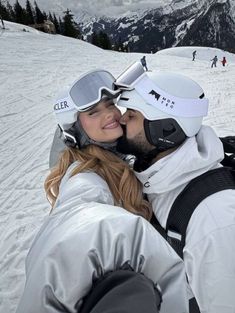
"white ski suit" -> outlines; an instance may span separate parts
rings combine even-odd
[[[184,260],[188,281],[202,313],[235,313],[235,190],[224,190],[211,195],[205,199],[198,205],[189,222],[186,233],[186,242],[184,250]],[[152,204],[154,212],[162,227],[165,228],[170,208],[178,195],[191,180],[196,177],[207,171],[221,166],[220,162],[224,156],[222,144],[211,128],[206,126],[203,126],[196,137],[188,138],[185,143],[174,152],[158,161],[146,170],[135,174],[145,187],[144,192],[148,195],[148,199]]]
[[[130,213],[120,207],[114,206],[113,197],[106,182],[96,174],[91,172],[80,173],[70,178],[70,174],[76,163],[69,168],[60,185],[59,197],[51,215],[47,218],[36,237],[28,254],[26,262],[26,282],[22,297],[16,312],[21,313],[40,313],[79,312],[83,298],[90,291],[94,279],[99,278],[104,274],[118,269],[127,261],[134,270],[142,273],[161,288],[163,300],[160,313],[181,313],[188,312],[188,306],[184,267],[182,261],[168,244],[144,218]]]

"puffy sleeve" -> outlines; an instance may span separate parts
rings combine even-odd
[[[235,312],[235,299],[234,295],[235,285],[235,203],[235,194],[234,190],[225,190],[214,194],[202,201],[195,211],[191,218],[188,226],[184,254],[185,265],[189,283],[196,298],[202,312],[211,313],[223,312],[230,313]]]

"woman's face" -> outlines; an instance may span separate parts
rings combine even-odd
[[[121,113],[117,107],[114,104],[112,100],[102,100],[101,102],[91,109],[85,112],[81,112],[79,115],[80,122],[84,130],[90,139],[100,142],[113,142],[117,139],[122,136],[123,132],[122,128],[119,123],[121,117]]]

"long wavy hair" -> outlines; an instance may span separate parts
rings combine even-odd
[[[69,166],[77,160],[78,164],[72,172],[71,177],[80,172],[93,171],[102,177],[107,183],[113,196],[115,205],[122,206],[128,211],[141,216],[150,221],[152,214],[152,210],[149,202],[143,199],[142,185],[135,176],[133,171],[128,164],[113,153],[98,146],[94,145],[90,145],[80,150],[75,148],[68,148],[64,150],[57,164],[46,178],[44,186],[48,201],[51,203],[52,209],[58,196],[60,183]]]

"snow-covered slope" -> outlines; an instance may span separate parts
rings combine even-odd
[[[208,63],[208,60],[212,59],[216,54],[219,60],[220,58],[220,60],[225,56],[228,63],[235,63],[235,54],[216,48],[206,47],[190,46],[192,47],[182,47],[170,48],[162,50],[157,53],[157,56],[164,55],[164,56],[168,55],[169,56],[182,57],[189,58],[189,55],[192,55],[193,51],[197,50],[196,51],[196,60],[205,61]]]
[[[41,225],[44,217],[48,215],[50,209],[43,191],[43,183],[48,171],[48,162],[49,152],[56,123],[52,111],[54,97],[61,88],[76,79],[81,73],[96,68],[104,68],[117,75],[129,64],[141,58],[143,54],[131,53],[121,53],[110,51],[104,51],[85,42],[61,36],[45,34],[24,26],[6,22],[7,30],[0,32],[0,129],[1,133],[0,142],[0,204],[0,232],[1,236],[0,245],[0,312],[13,313],[23,289],[24,285],[24,264],[26,255],[34,236]],[[213,126],[219,134],[235,134],[235,55],[227,54],[228,66],[223,67],[219,63],[217,68],[210,69],[210,58],[215,54],[222,58],[223,52],[216,49],[196,48],[198,52],[195,63],[191,61],[193,47],[184,47],[164,50],[159,53],[146,55],[149,68],[162,71],[170,70],[188,75],[199,82],[203,87],[210,102],[209,116],[205,119],[205,123]]]

